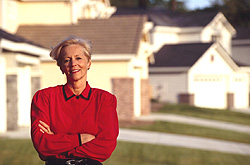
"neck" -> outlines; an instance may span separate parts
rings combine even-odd
[[[82,82],[77,81],[75,82],[68,81],[67,83],[69,86],[72,92],[76,95],[80,95],[82,93],[86,86],[86,81]]]

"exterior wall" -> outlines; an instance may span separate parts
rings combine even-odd
[[[149,115],[151,111],[150,98],[150,90],[149,79],[142,79],[141,82],[141,115]]]
[[[228,98],[228,94],[231,93],[234,97],[234,103],[230,105],[234,105],[234,108],[248,108],[249,100],[249,95],[248,97],[249,89],[248,85],[249,83],[249,79],[247,74],[237,72],[232,69],[218,53],[215,49],[210,48],[197,62],[189,71],[189,93],[194,94],[195,100],[195,106],[224,109],[229,107],[227,102]]]
[[[168,73],[162,74],[151,74],[150,72],[150,76],[149,78],[153,93],[152,94],[152,98],[156,99],[160,101],[174,103],[178,103],[178,95],[181,93],[187,93],[188,91],[188,87],[187,74],[183,73],[175,74]]]
[[[236,73],[232,75],[230,81],[230,92],[234,94],[234,108],[244,109],[245,108],[249,107],[249,77],[247,73]]]
[[[1,0],[0,5],[0,27],[10,32],[15,33],[17,28],[20,24],[68,24],[77,23],[77,20],[83,18],[107,18],[111,16],[111,14],[115,12],[116,8],[111,6],[108,0],[103,1],[101,0],[98,1],[94,0],[70,1],[71,0],[61,1],[21,1],[5,0]]]
[[[117,108],[118,116],[119,120],[133,120],[134,116],[134,94],[133,92],[129,92],[134,90],[134,82],[133,78],[114,78],[113,80],[112,78],[113,93],[116,95],[117,99]]]
[[[6,93],[7,95],[6,86],[6,62],[5,58],[0,56],[0,92],[0,110],[0,132],[5,132],[7,129],[7,102]]]
[[[245,39],[247,40],[233,40],[232,49],[232,55],[234,59],[238,62],[243,63],[241,64],[246,64],[250,66],[250,39]]]
[[[200,32],[193,32],[189,33],[181,33],[179,37],[179,43],[197,43],[201,41],[201,39]]]
[[[43,1],[42,3],[40,2],[19,2],[18,5],[18,24],[71,24],[72,19],[71,18],[72,14],[71,11],[71,6],[70,2],[60,1],[49,2]]]
[[[88,80],[91,86],[94,87],[99,88],[112,92],[112,84],[111,82],[112,78],[119,77],[128,77],[129,66],[128,62],[124,61],[125,62],[109,61],[92,61],[92,63],[89,71],[88,72]]]
[[[228,29],[225,26],[222,21],[223,21],[222,19],[219,21],[213,21],[206,26],[203,30],[201,34],[201,41],[204,42],[215,42],[215,41],[221,44],[226,51],[230,54],[232,54],[232,50],[231,49],[232,45],[231,41],[232,39],[232,35]]]
[[[33,97],[36,92],[41,88],[41,81],[40,83],[41,79],[40,77],[33,77],[35,76],[31,77],[31,96]]]
[[[15,32],[17,26],[17,22],[16,22],[18,13],[17,15],[18,8],[17,3],[16,1],[8,0],[1,0],[0,3],[0,27],[5,30],[11,32]]]
[[[6,92],[3,90],[1,90],[5,96],[0,96],[4,98],[5,104],[3,104],[3,108],[6,109],[6,115],[2,111],[3,117],[5,116],[5,124],[2,126],[7,128],[5,130],[1,128],[1,131],[11,130],[15,130],[19,127],[26,126],[30,126],[30,108],[32,93],[32,84],[31,79],[32,75],[39,76],[39,61],[37,57],[30,56],[18,53],[12,53],[3,51],[2,53],[4,61],[6,61],[4,70],[4,77],[6,74],[6,78],[1,79],[5,79],[5,83],[3,83]],[[34,82],[33,90],[35,90],[39,82]],[[2,83],[1,85],[0,89],[2,87]]]
[[[30,114],[31,96],[31,67],[27,65],[28,66],[20,67],[18,69],[17,86],[18,90],[17,94],[18,98],[18,126],[29,126],[30,124]]]
[[[179,28],[164,27],[160,26],[155,26],[151,33],[151,38],[153,47],[153,51],[155,52],[159,50],[163,45],[168,44],[174,44],[179,42],[179,38],[178,34]]]
[[[230,84],[229,83],[230,74],[234,73],[233,72],[231,68],[218,53],[218,52],[213,49],[210,48],[197,62],[190,70],[189,75],[189,93],[194,93],[195,97],[195,103],[194,103],[196,106],[214,108],[227,108],[226,98],[228,89]]]
[[[66,82],[66,80],[65,75],[63,75],[56,63],[55,61],[42,61],[40,66],[41,72],[41,87],[42,89],[45,88],[58,85],[65,84]]]
[[[18,127],[18,88],[17,79],[17,75],[13,74],[15,75],[7,75],[7,94],[7,130],[16,130]]]

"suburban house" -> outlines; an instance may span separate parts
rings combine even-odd
[[[55,62],[49,56],[49,51],[63,39],[71,35],[73,35],[91,40],[93,46],[92,61],[92,65],[88,75],[88,80],[91,86],[104,89],[116,95],[118,100],[118,115],[121,120],[132,120],[136,117],[142,115],[146,115],[150,113],[150,98],[148,74],[148,62],[153,59],[149,31],[152,27],[146,16],[122,16],[110,18],[111,14],[115,11],[115,8],[110,6],[109,0],[95,0],[73,1],[67,0],[63,1],[51,0],[47,1],[37,0],[27,0],[13,1],[3,0],[0,4],[0,25],[9,35],[16,34],[22,38],[25,45],[30,44],[29,47],[22,47],[25,55],[17,56],[18,60],[23,62],[14,68],[18,68],[17,74],[11,81],[15,87],[9,87],[11,84],[6,77],[1,75],[1,88],[4,91],[12,89],[17,91],[12,94],[18,96],[12,99],[14,103],[8,102],[7,97],[2,94],[0,99],[6,106],[1,106],[1,122],[7,121],[7,113],[14,111],[17,115],[12,117],[13,122],[16,123],[13,129],[30,124],[29,116],[31,99],[35,91],[39,89],[65,83],[66,79]],[[6,71],[6,67],[10,59],[6,59],[1,56],[1,68]],[[14,69],[8,69],[8,74],[15,74]],[[7,105],[15,106],[18,102],[18,108],[7,108]],[[13,54],[23,52],[18,50],[14,50]],[[26,89],[28,85],[32,85],[32,89]],[[19,97],[22,93],[25,97]],[[33,47],[37,47],[34,51]],[[31,77],[31,82],[28,81]],[[6,129],[1,130],[6,132]]]
[[[229,108],[236,108],[243,109],[249,107],[249,75],[241,70],[239,65],[236,64],[225,49],[218,43],[187,43],[185,44],[174,44],[164,45],[155,55],[155,63],[150,65],[150,81],[154,88],[153,98],[166,102],[177,103],[185,103],[201,107],[218,108],[222,109]]]
[[[9,31],[7,32],[15,33],[19,25],[24,24],[43,24],[47,25],[64,24],[77,24],[78,19],[91,19],[109,18],[110,16],[117,8],[110,6],[110,0],[80,0],[76,1],[68,0],[1,0],[0,5],[0,26],[4,29]]]
[[[0,94],[0,103],[1,107],[0,112],[0,132],[4,132],[8,130],[14,130],[22,126],[28,126],[30,123],[30,102],[33,95],[40,87],[40,56],[49,53],[47,49],[32,42],[23,38],[9,33],[1,29],[0,30]]]
[[[232,39],[235,35],[236,31],[227,20],[222,13],[212,13],[200,12],[202,13],[179,14],[175,15],[171,14],[160,14],[160,17],[153,13],[151,18],[155,25],[152,31],[152,37],[155,53],[155,63],[149,66],[150,83],[153,89],[153,97],[165,102],[180,103],[187,103],[196,106],[203,107],[224,109],[229,108],[236,108],[245,109],[249,107],[249,71],[243,63],[233,60],[232,43]]]
[[[179,103],[187,103],[195,106],[224,109],[227,108],[242,108],[244,109],[249,107],[249,65],[244,64],[244,60],[239,60],[242,55],[242,51],[246,52],[249,49],[248,40],[233,41],[233,50],[232,47],[232,38],[236,36],[236,31],[221,12],[202,12],[178,13],[169,11],[149,10],[136,10],[118,9],[114,15],[137,15],[146,14],[154,26],[151,30],[151,41],[153,46],[155,62],[149,64],[149,77],[152,88],[152,98],[162,102]],[[249,53],[245,53],[245,56],[249,56]],[[242,46],[246,46],[243,51]]]
[[[118,114],[120,119],[129,120],[136,116],[145,115],[150,113],[150,97],[148,77],[148,63],[153,54],[149,42],[149,31],[151,27],[151,23],[147,23],[147,17],[143,16],[118,16],[107,19],[82,19],[78,21],[78,24],[72,25],[22,25],[17,29],[17,34],[42,45],[43,46],[49,49],[63,39],[71,35],[86,38],[91,40],[93,46],[92,65],[88,75],[88,80],[91,86],[101,88],[109,91],[115,94],[118,99]],[[42,74],[41,75],[41,87],[43,88],[60,83],[65,83],[65,76],[61,74],[59,67],[48,57],[46,58],[42,58],[41,65]]]

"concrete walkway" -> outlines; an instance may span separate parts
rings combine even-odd
[[[250,145],[248,144],[239,143],[220,140],[211,139],[192,136],[181,135],[165,133],[152,132],[148,131],[135,130],[127,129],[120,129],[120,133],[118,139],[118,140],[123,141],[154,144],[169,146],[183,147],[188,148],[198,149],[210,151],[217,151],[227,153],[239,154],[246,155],[250,155]]]
[[[120,133],[118,139],[120,141],[124,141],[153,144],[171,146],[191,148],[212,151],[217,151],[221,152],[239,154],[246,155],[250,155],[250,145],[248,144],[239,143],[227,141],[199,137],[174,134],[155,132],[137,130],[127,129],[120,129]],[[248,133],[250,132],[249,126],[229,123],[217,121],[206,120],[198,118],[189,117],[177,115],[155,114],[145,117],[141,117],[136,120],[158,120],[184,123],[204,126],[230,130],[241,132]],[[0,137],[24,139],[30,139],[30,128],[25,127],[15,131],[9,131],[5,133],[0,133]]]
[[[154,120],[162,121],[175,122],[188,124],[202,126],[207,127],[220,129],[233,131],[238,132],[246,133],[250,134],[250,126],[246,125],[230,123],[228,122],[224,122],[213,120],[204,119],[195,117],[191,117],[179,115],[171,114],[162,114],[154,113],[156,114],[152,114],[149,116],[143,116],[136,119],[139,120],[156,121]]]

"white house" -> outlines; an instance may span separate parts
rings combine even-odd
[[[220,44],[216,43],[190,43],[186,44],[178,44],[166,45],[161,48],[160,51],[155,54],[155,63],[150,65],[149,74],[150,72],[150,81],[153,88],[153,97],[161,101],[173,103],[185,103],[196,106],[202,107],[226,109],[227,108],[245,108],[249,106],[249,77],[247,73],[241,72],[239,67]]]
[[[151,31],[151,41],[153,46],[155,62],[149,65],[149,77],[152,88],[152,98],[163,102],[180,103],[186,103],[197,106],[215,108],[245,108],[249,107],[249,77],[247,69],[237,62],[232,59],[232,39],[235,35],[236,31],[221,12],[200,12],[180,13],[168,11],[142,10],[128,10],[118,9],[114,15],[147,14],[150,20],[154,25]]]

